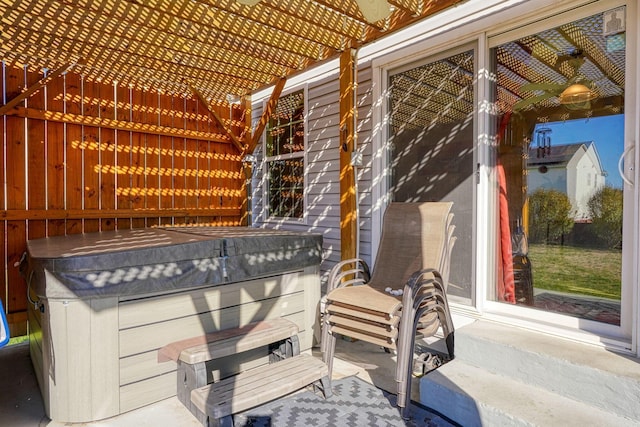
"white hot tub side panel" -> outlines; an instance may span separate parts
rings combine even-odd
[[[319,333],[320,278],[318,265],[302,269],[268,277],[221,285],[200,287],[178,292],[137,295],[120,298],[116,297],[61,300],[44,299],[44,314],[32,309],[29,317],[33,320],[31,349],[32,358],[43,396],[47,413],[52,420],[68,422],[85,422],[114,416],[176,395],[176,362],[158,362],[158,350],[169,343],[224,329],[242,326],[254,321],[280,317],[286,318],[298,324],[301,350],[310,349]],[[247,358],[231,358],[227,362],[236,366],[216,366],[217,371],[230,372],[267,362],[266,348],[251,355],[264,356],[250,362]],[[58,279],[45,272],[47,281]]]

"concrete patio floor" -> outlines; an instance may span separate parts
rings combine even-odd
[[[71,424],[52,421],[47,418],[29,355],[29,344],[27,342],[0,349],[0,427],[47,427],[80,426],[103,427],[160,426],[201,426],[198,422],[175,397],[111,418],[93,422]],[[333,379],[338,380],[349,377],[357,377],[378,388],[393,393],[397,392],[394,376],[396,360],[394,356],[371,344],[360,341],[350,342],[338,338],[336,346],[336,357],[334,361]],[[419,385],[421,381],[413,377],[411,398],[415,403],[420,401]],[[454,322],[458,331],[473,320],[454,316]],[[438,417],[436,426],[441,427],[449,427],[456,425]],[[431,341],[432,346],[444,353],[444,345],[436,338]],[[564,341],[554,341],[554,346],[564,348],[570,345]],[[515,328],[512,332],[520,336],[528,333]],[[315,348],[311,353],[316,357],[321,358],[319,349]],[[547,358],[545,351],[541,351],[542,357]],[[601,350],[606,356],[609,352]],[[462,343],[457,339],[457,345]],[[600,305],[601,312],[604,306]],[[565,309],[566,303],[561,308]]]
[[[45,414],[43,403],[30,360],[28,342],[0,349],[0,426],[23,427],[47,427],[80,426],[103,427],[162,426],[200,426],[200,424],[175,397],[111,418],[94,422],[73,424],[51,421]],[[350,376],[356,376],[381,389],[395,393],[396,387],[394,378],[395,366],[394,356],[373,345],[362,342],[349,342],[337,340],[333,379],[336,380]],[[415,378],[412,382],[412,401],[419,401],[418,382]],[[439,419],[437,425],[443,427],[449,426],[449,422]],[[313,349],[313,356],[320,357],[319,350]]]

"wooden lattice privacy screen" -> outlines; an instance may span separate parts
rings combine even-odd
[[[207,108],[192,94],[165,94],[151,88],[120,86],[115,82],[86,81],[83,76],[70,72],[59,76],[0,118],[0,134],[2,138],[0,201],[3,205],[0,227],[0,258],[5,266],[0,281],[0,292],[14,335],[25,333],[27,300],[25,280],[20,276],[18,265],[29,239],[86,232],[165,225],[240,225],[243,220],[245,193],[241,154],[211,114],[217,114],[231,134],[240,135],[245,125],[245,110],[223,104]],[[1,64],[1,101],[5,104],[42,79],[43,73]]]

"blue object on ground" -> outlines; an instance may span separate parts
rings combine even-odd
[[[0,324],[0,348],[6,345],[10,338],[10,334],[6,316],[1,300],[0,302],[0,310],[1,316],[0,314],[1,319]]]

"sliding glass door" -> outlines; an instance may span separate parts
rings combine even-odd
[[[497,112],[495,131],[498,160],[499,213],[498,282],[491,295],[492,299],[579,320],[579,329],[607,330],[612,335],[630,337],[630,266],[625,261],[625,252],[631,251],[633,234],[624,229],[633,212],[629,174],[633,145],[626,135],[630,119],[625,109],[627,93],[625,88],[627,55],[625,6],[619,6],[576,19],[580,11],[507,34],[492,39],[491,59],[495,82],[493,94]]]
[[[391,175],[388,185],[388,193],[391,200],[396,202],[453,201],[453,206],[456,241],[451,258],[452,262],[448,292],[454,301],[471,304],[473,294],[474,258],[475,177],[474,172],[475,159],[476,81],[475,49],[470,46],[436,56],[390,71],[388,75],[388,124],[389,146],[388,163]]]

